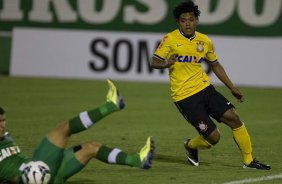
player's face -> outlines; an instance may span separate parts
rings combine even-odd
[[[0,137],[4,137],[6,130],[6,119],[5,114],[1,115],[3,114],[0,114]]]
[[[180,15],[178,22],[179,26],[181,31],[187,35],[190,36],[194,35],[194,33],[195,33],[198,22],[198,18],[196,17],[195,17],[194,13],[190,12],[186,12],[188,13],[184,13]]]

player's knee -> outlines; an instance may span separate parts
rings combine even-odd
[[[103,144],[98,143],[93,141],[94,142],[89,142],[82,145],[82,147],[85,151],[86,153],[91,155],[95,157],[102,145]]]
[[[218,129],[215,129],[210,135],[208,138],[208,142],[213,145],[215,145],[219,142],[220,138],[220,131],[219,133]]]
[[[87,142],[89,143],[84,143],[80,145],[72,147],[75,154],[77,160],[79,160],[82,164],[86,165],[92,158],[96,157],[97,154],[102,145],[98,143],[94,142]]]
[[[242,126],[242,123],[238,114],[235,110],[236,109],[229,109],[229,110],[225,112],[221,119],[221,121],[225,123],[227,125],[233,129]]]
[[[50,141],[56,145],[60,147],[65,147],[66,145],[67,139],[69,138],[70,134],[68,124],[67,122],[63,122],[59,124],[53,129],[49,132],[48,132],[47,136],[49,140]]]
[[[64,121],[60,123],[56,126],[55,131],[60,133],[63,134],[69,134],[69,126],[67,121]]]
[[[241,124],[241,122],[240,118],[238,114],[235,110],[233,110],[232,119],[235,123],[240,124]]]

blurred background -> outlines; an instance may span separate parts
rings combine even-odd
[[[81,0],[0,0],[0,75],[20,76],[85,79],[99,79],[112,78],[118,80],[149,81],[168,82],[167,71],[152,70],[149,66],[150,59],[164,34],[178,28],[172,16],[172,10],[181,0]],[[219,60],[224,66],[231,78],[237,85],[271,87],[282,87],[282,8],[282,0],[195,0],[201,10],[200,23],[198,31],[209,35],[214,44]],[[204,63],[205,70],[210,74],[213,83],[221,84],[209,71],[209,67]]]
[[[84,183],[122,184],[127,183],[142,184],[146,183],[157,184],[203,183],[218,184],[244,183],[246,178],[250,181],[261,181],[265,184],[282,183],[281,146],[282,72],[282,0],[195,0],[201,11],[198,31],[208,35],[214,43],[219,60],[235,84],[240,86],[247,99],[241,104],[236,102],[227,88],[217,85],[222,85],[211,72],[207,64],[203,63],[204,68],[210,76],[217,89],[233,103],[247,126],[252,139],[254,156],[264,163],[272,164],[273,169],[267,173],[253,170],[242,170],[241,156],[237,147],[234,143],[230,129],[222,124],[218,124],[222,137],[220,143],[211,150],[201,152],[201,166],[197,168],[187,165],[182,142],[197,133],[179,113],[170,99],[167,70],[153,70],[148,66],[155,49],[165,34],[178,28],[171,13],[175,5],[183,1],[177,0],[0,0],[0,106],[6,108],[9,118],[9,131],[16,139],[23,152],[32,155],[34,148],[45,133],[56,125],[58,120],[69,118],[84,110],[90,109],[104,102],[104,95],[108,91],[105,79],[110,78],[114,80],[124,96],[126,107],[122,112],[113,114],[111,118],[106,118],[95,126],[94,130],[87,131],[72,138],[70,145],[76,145],[89,140],[95,140],[133,153],[142,146],[147,135],[153,135],[157,146],[153,169],[148,172],[125,167],[112,166],[96,161],[91,162],[85,170],[71,178],[70,183]]]

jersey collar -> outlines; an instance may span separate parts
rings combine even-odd
[[[0,141],[4,140],[5,138],[8,134],[8,132],[5,132],[4,136],[2,137],[0,137]]]
[[[193,36],[189,37],[190,36],[184,35],[186,34],[179,29],[179,32],[185,37],[192,41],[196,36],[196,31]]]

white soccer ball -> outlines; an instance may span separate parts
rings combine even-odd
[[[48,165],[41,161],[32,161],[27,163],[22,171],[22,179],[24,183],[25,184],[48,184],[49,181],[51,177],[50,169],[48,166]]]

